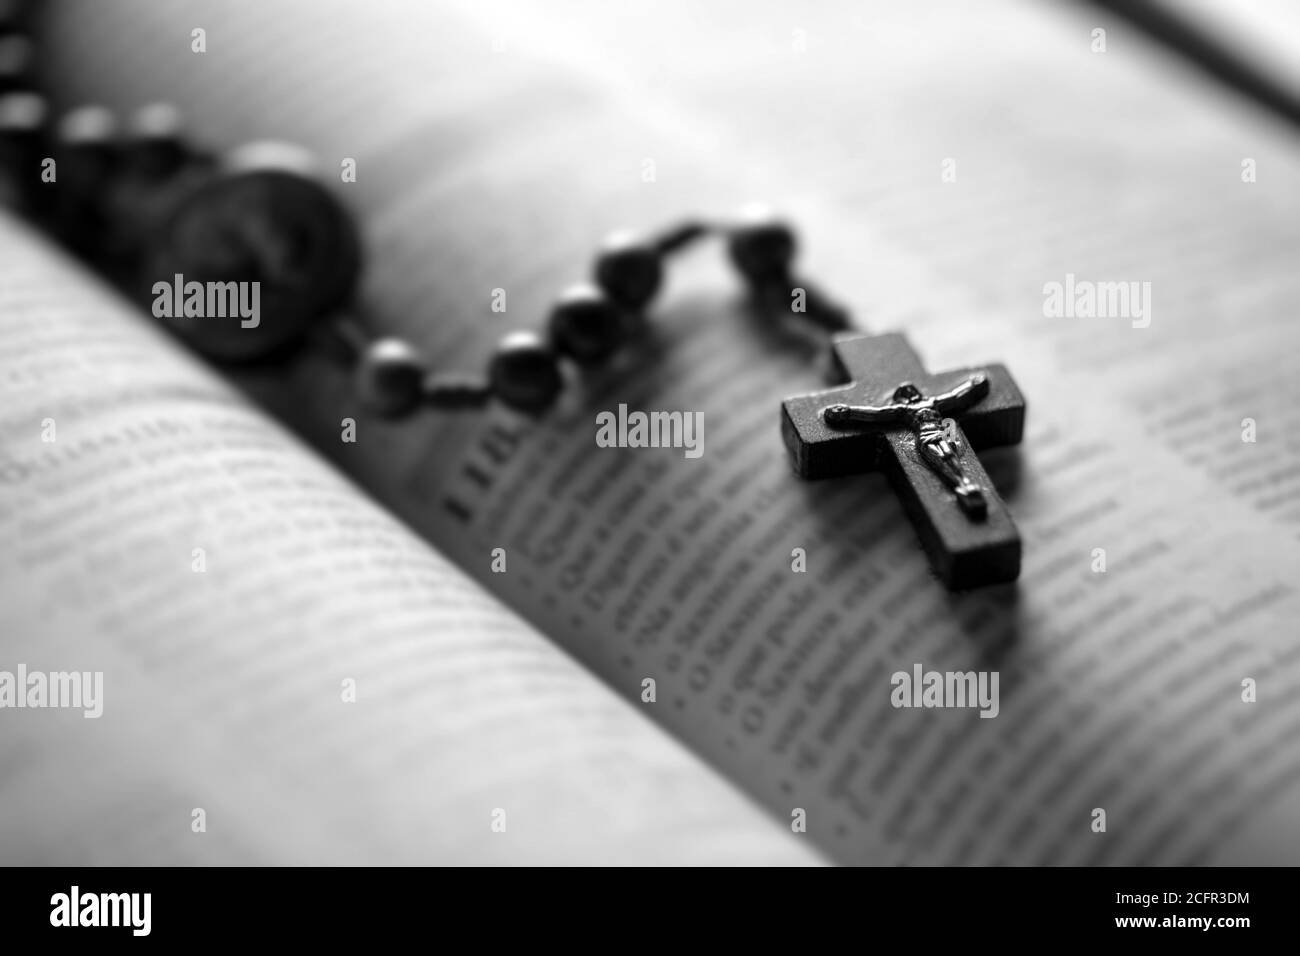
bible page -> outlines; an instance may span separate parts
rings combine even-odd
[[[296,439],[150,327],[148,320],[23,225],[0,218],[0,618],[0,860],[9,865],[476,863],[799,863],[816,861],[812,848],[775,828],[755,806],[391,518]]]

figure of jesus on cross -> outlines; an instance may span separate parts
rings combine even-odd
[[[937,576],[950,588],[959,589],[1014,580],[1019,575],[1021,544],[1015,525],[974,452],[982,448],[1018,443],[1023,433],[1025,402],[1009,373],[1000,365],[929,375],[902,334],[867,336],[852,334],[835,337],[832,350],[841,378],[851,380],[846,386],[788,399],[783,403],[782,432],[796,472],[806,478],[822,478],[880,469],[886,470],[914,524]]]
[[[958,504],[973,519],[983,519],[987,514],[987,502],[983,488],[962,468],[960,440],[948,433],[944,415],[958,414],[988,394],[988,378],[978,372],[942,394],[926,398],[912,382],[903,383],[895,390],[892,404],[878,406],[835,404],[823,409],[823,419],[831,426],[851,426],[855,423],[883,427],[903,425],[910,428],[915,435],[916,447],[925,461],[956,494]]]

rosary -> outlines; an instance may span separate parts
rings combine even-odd
[[[185,142],[179,112],[161,103],[142,108],[121,131],[111,111],[90,105],[67,112],[51,130],[46,100],[29,87],[32,47],[14,15],[0,14],[0,202],[18,209],[104,273],[137,302],[146,289],[156,295],[154,313],[184,343],[217,364],[246,364],[286,358],[324,330],[344,345],[354,363],[357,398],[376,414],[401,419],[423,406],[466,409],[496,400],[528,414],[543,414],[564,388],[564,366],[595,366],[633,342],[660,285],[667,259],[707,237],[720,237],[756,305],[786,311],[831,337],[833,367],[841,386],[787,399],[782,404],[781,433],[795,472],[805,480],[884,470],[901,499],[938,578],[952,590],[1012,581],[1019,575],[1021,546],[1017,528],[974,452],[1021,442],[1026,402],[1004,365],[930,373],[902,334],[853,334],[846,313],[793,275],[796,241],[791,228],[770,214],[753,213],[731,224],[690,222],[651,236],[617,235],[600,248],[590,282],[573,286],[554,302],[544,335],[520,330],[504,336],[481,376],[429,369],[416,348],[397,337],[370,338],[356,322],[340,317],[357,288],[361,267],[360,237],[347,210],[315,175],[310,155],[283,143],[253,143],[216,158],[193,149]],[[247,281],[259,290],[260,314],[250,319],[235,308],[207,309],[213,287],[227,291]]]

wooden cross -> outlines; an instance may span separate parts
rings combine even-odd
[[[1017,528],[974,452],[987,448],[1021,442],[1026,403],[1006,368],[1000,364],[929,374],[903,334],[870,335],[846,334],[836,336],[831,347],[839,380],[850,384],[784,400],[781,432],[796,472],[805,479],[827,478],[882,469],[887,473],[913,523],[937,576],[952,590],[1016,580],[1020,567],[1021,544]]]

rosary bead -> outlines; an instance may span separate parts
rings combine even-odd
[[[661,284],[663,270],[660,254],[654,245],[641,240],[629,233],[618,233],[606,239],[598,256],[595,268],[595,281],[612,300],[629,309],[640,310],[651,300]]]
[[[415,409],[421,400],[426,369],[420,354],[408,343],[398,338],[383,338],[370,343],[363,352],[357,367],[357,390],[362,403],[371,410],[390,418],[402,417]]]
[[[0,96],[0,206],[8,205],[30,212],[36,211],[39,199],[46,195],[41,192],[41,163],[48,108],[44,98],[31,92],[18,92]]]
[[[0,0],[0,34],[4,34],[25,29],[28,25],[26,16],[29,5],[26,0]]]
[[[626,315],[596,288],[585,283],[573,286],[563,293],[553,307],[549,322],[551,339],[558,351],[583,364],[595,363],[608,358],[623,344],[627,337],[629,324]]]
[[[74,194],[79,199],[88,199],[103,192],[118,160],[117,119],[109,108],[87,105],[66,111],[59,122],[55,135],[56,158],[59,162],[59,179],[60,193]]]
[[[15,33],[0,36],[0,94],[30,88],[32,79],[33,45],[30,39],[22,34]]]
[[[182,116],[178,108],[169,103],[159,102],[141,107],[129,120],[124,151],[124,162],[128,172],[143,179],[156,181],[169,178],[181,169],[191,157],[185,142]]]
[[[8,147],[20,143],[24,145],[39,145],[43,137],[49,112],[47,101],[38,94],[26,91],[21,91],[0,95],[0,144]]]
[[[540,411],[549,406],[559,394],[563,381],[555,354],[536,334],[529,332],[516,332],[508,335],[502,340],[488,367],[488,377],[494,394],[507,404],[523,411]]]
[[[751,210],[742,223],[731,230],[728,243],[731,258],[744,277],[754,286],[785,280],[788,276],[794,257],[796,245],[794,234],[787,224],[765,211]]]
[[[97,105],[86,105],[67,111],[58,123],[56,137],[59,148],[66,151],[83,151],[94,154],[102,163],[111,157],[117,145],[118,124],[112,111],[106,107]]]
[[[55,148],[58,176],[56,183],[56,229],[64,241],[80,254],[90,256],[101,246],[107,226],[106,193],[112,183],[118,160],[117,124],[113,112],[102,106],[88,105],[71,110],[63,116],[57,127]]]

